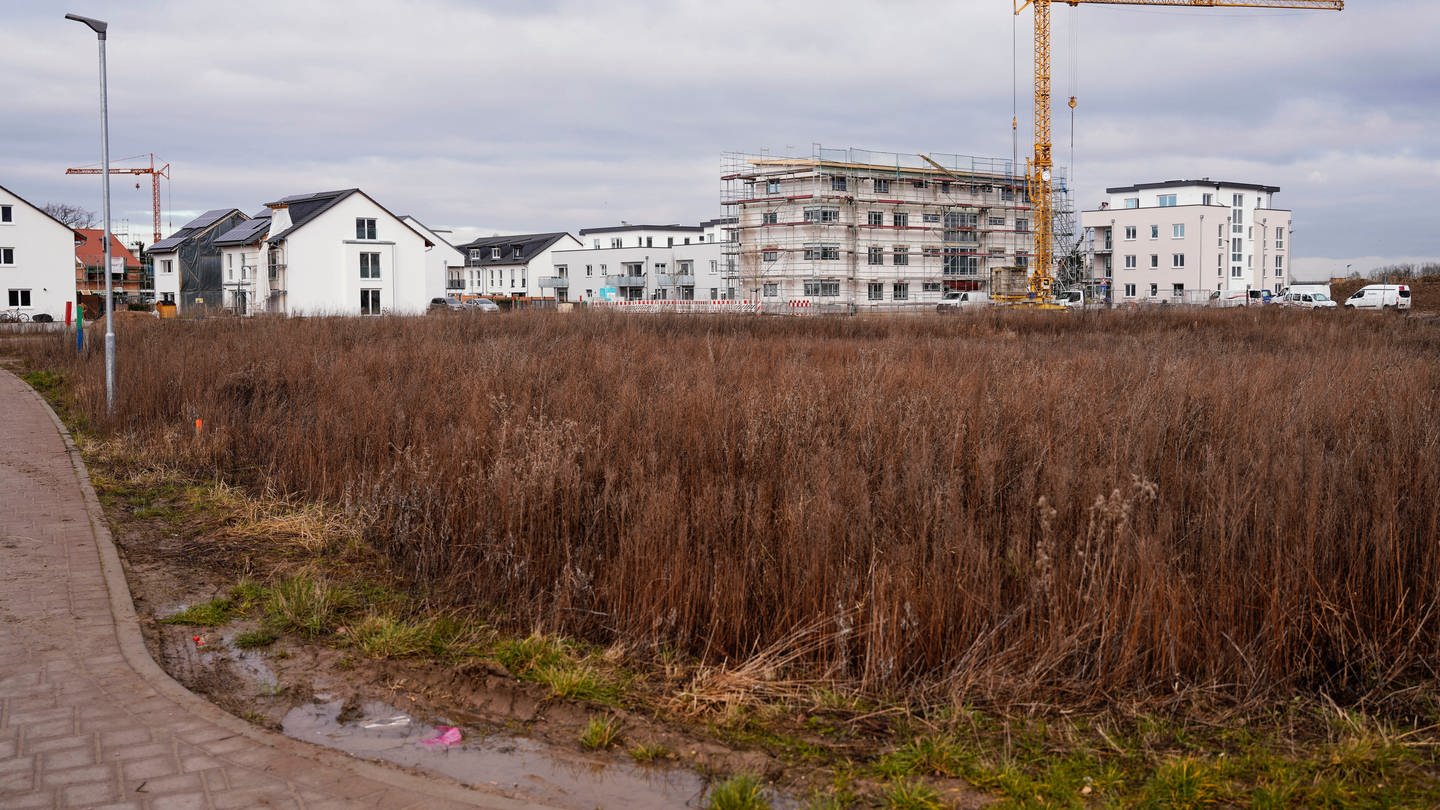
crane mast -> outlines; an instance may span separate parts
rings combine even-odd
[[[1034,222],[1034,266],[1029,282],[1030,300],[1042,305],[1051,303],[1054,280],[1054,232],[1053,169],[1051,127],[1051,47],[1050,0],[1016,0],[1016,15],[1033,6],[1034,26],[1034,156],[1027,160],[1027,181]],[[1082,3],[1093,4],[1151,6],[1272,8],[1284,9],[1343,10],[1345,0],[1052,0],[1075,6]]]

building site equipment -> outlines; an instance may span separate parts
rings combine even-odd
[[[110,168],[109,173],[113,175],[152,175],[153,242],[158,242],[162,240],[161,225],[161,211],[160,178],[169,179],[170,164],[167,163],[157,168],[155,154],[149,153],[150,166],[133,168]],[[104,169],[89,167],[67,168],[65,172],[68,175],[91,175],[104,173]]]
[[[1051,78],[1051,43],[1050,8],[1053,2],[1071,5],[1090,4],[1151,6],[1264,8],[1330,10],[1343,11],[1344,0],[1016,0],[1015,13],[1019,14],[1027,8],[1034,8],[1034,157],[1028,160],[1027,173],[1035,223],[1034,269],[1029,282],[1029,299],[1042,305],[1051,304],[1054,279],[1053,256],[1053,235],[1054,215],[1052,199]]]

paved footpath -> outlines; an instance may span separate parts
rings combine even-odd
[[[536,805],[482,793],[454,783],[359,760],[252,727],[184,689],[156,666],[145,648],[118,557],[85,472],[67,434],[40,397],[9,372],[0,370],[0,808],[168,809],[173,808],[449,808],[472,807],[525,810]]]

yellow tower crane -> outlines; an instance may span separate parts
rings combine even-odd
[[[1051,110],[1051,53],[1050,0],[1015,0],[1017,15],[1032,6],[1034,11],[1034,156],[1027,161],[1029,196],[1033,207],[1034,235],[1034,269],[1029,281],[1030,301],[1043,305],[1051,303],[1054,278],[1053,259],[1053,228]],[[1052,0],[1072,6],[1082,4],[1197,7],[1233,7],[1332,10],[1343,11],[1343,0]]]

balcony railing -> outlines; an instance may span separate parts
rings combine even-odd
[[[608,275],[604,277],[607,286],[622,287],[641,287],[645,286],[646,281],[644,276],[612,275]]]
[[[538,282],[540,288],[569,288],[568,277],[539,277]]]

